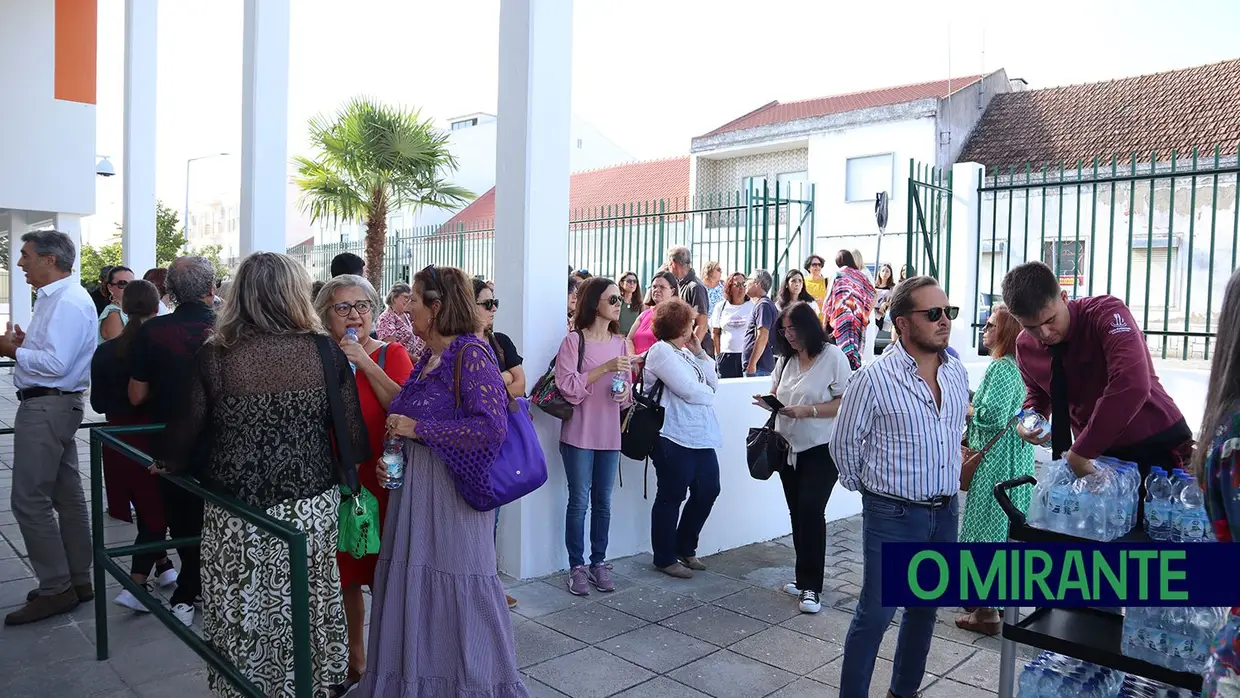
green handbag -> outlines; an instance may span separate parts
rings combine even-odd
[[[338,517],[339,535],[338,550],[358,559],[370,554],[378,554],[380,546],[380,526],[378,514],[378,500],[364,487],[359,485],[359,492],[354,494],[345,486],[340,486],[341,498],[338,508]]]

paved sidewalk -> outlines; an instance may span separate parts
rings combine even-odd
[[[704,559],[710,570],[690,580],[674,579],[652,570],[648,554],[614,561],[618,591],[581,598],[568,594],[561,574],[535,581],[508,581],[510,593],[520,601],[514,619],[519,662],[533,696],[656,698],[695,698],[820,697],[837,695],[843,643],[861,582],[860,517],[830,523],[824,610],[816,616],[800,615],[794,599],[777,590],[793,576],[794,555],[788,538],[724,552]],[[111,659],[96,662],[94,604],[84,604],[72,613],[34,625],[0,629],[0,669],[6,696],[52,698],[152,696],[186,698],[208,695],[203,662],[154,618],[108,603]],[[924,687],[927,698],[977,698],[996,695],[999,640],[961,631],[951,623],[959,609],[941,609]],[[10,507],[12,436],[0,437],[0,614],[14,610],[34,584]],[[896,635],[893,627],[879,651],[871,695],[883,696],[889,679]],[[133,541],[134,526],[106,518],[105,536],[110,545]],[[0,423],[9,427],[17,405],[0,396]],[[87,432],[80,432],[82,472],[88,473]],[[108,600],[120,590],[109,578]]]

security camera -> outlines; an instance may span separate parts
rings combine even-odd
[[[105,155],[97,164],[96,175],[104,177],[110,177],[116,174],[114,166]]]

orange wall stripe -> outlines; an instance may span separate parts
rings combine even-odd
[[[91,104],[96,104],[97,86],[97,0],[55,0],[54,67],[54,99]]]

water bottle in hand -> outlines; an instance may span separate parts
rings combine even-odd
[[[381,485],[386,489],[397,489],[403,485],[404,465],[403,443],[401,437],[390,434],[384,443],[384,452],[382,458],[385,470],[386,479]]]
[[[356,328],[351,327],[346,329],[345,336],[346,341],[359,342],[358,336]],[[349,366],[353,372],[356,373],[357,367],[351,360]]]
[[[625,378],[621,373],[618,372],[613,375],[611,383],[611,392],[613,396],[617,396],[621,394],[625,391],[627,382]]]

